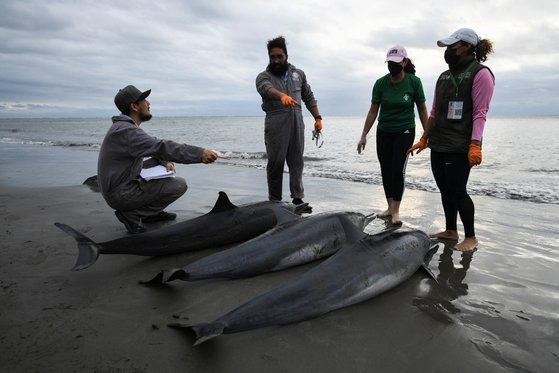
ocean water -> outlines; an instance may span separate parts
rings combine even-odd
[[[483,195],[506,199],[522,200],[546,204],[559,204],[559,153],[553,148],[559,141],[559,116],[547,117],[489,117],[485,128],[482,164],[472,171],[468,187],[471,195]],[[141,125],[145,131],[157,137],[219,150],[230,158],[219,162],[241,167],[266,168],[266,158],[263,135],[263,116],[255,117],[157,117]],[[368,144],[361,156],[357,153],[356,146],[362,130],[365,117],[354,116],[350,117],[325,117],[323,133],[324,144],[320,148],[311,140],[312,118],[306,118],[305,175],[381,185],[381,176],[375,148],[376,125],[368,136]],[[0,119],[0,144],[31,144],[39,146],[73,148],[98,151],[111,118],[65,118],[61,119]],[[428,191],[437,191],[430,169],[429,150],[409,159],[406,174],[406,188]],[[418,122],[416,138],[422,134],[421,126]]]

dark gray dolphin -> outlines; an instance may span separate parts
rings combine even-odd
[[[297,213],[306,207],[307,203],[296,206],[290,203],[265,201],[238,206],[231,203],[226,193],[221,191],[213,209],[209,212],[199,217],[143,233],[124,237],[106,242],[97,243],[68,225],[56,222],[56,226],[74,238],[78,244],[79,254],[73,270],[81,270],[87,268],[96,262],[100,254],[124,254],[148,256],[159,256],[222,246],[247,240],[259,235],[272,228],[277,224],[277,214],[273,211],[276,209],[293,211],[294,213],[285,212],[284,217],[288,214],[290,219],[301,219]]]
[[[432,241],[423,231],[387,231],[367,236],[354,244],[343,248],[325,261],[299,277],[292,282],[272,290],[259,296],[212,322],[192,326],[184,323],[171,323],[170,327],[191,328],[196,334],[196,345],[222,334],[234,333],[272,325],[290,324],[318,316],[334,310],[367,300],[398,285],[407,279],[432,257],[430,252]]]
[[[151,280],[141,283],[148,284],[160,284],[178,279],[188,281],[194,281],[212,278],[240,278],[252,276],[267,272],[276,271],[306,263],[332,255],[347,243],[353,243],[364,237],[363,228],[377,216],[373,214],[368,216],[355,212],[337,212],[323,213],[297,220],[290,219],[289,212],[277,210],[279,224],[266,232],[250,240],[221,252],[216,253],[191,263],[184,267],[162,271]]]

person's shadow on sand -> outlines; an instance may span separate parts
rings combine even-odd
[[[473,252],[460,252],[453,249],[453,243],[444,243],[444,251],[440,254],[438,267],[439,273],[436,278],[438,283],[431,285],[429,292],[425,295],[419,298],[414,299],[413,304],[421,310],[437,320],[449,323],[453,323],[454,321],[451,315],[462,312],[452,302],[458,298],[468,293],[468,284],[464,282],[468,270],[473,256]],[[452,256],[455,254],[460,255],[458,264],[455,266]]]

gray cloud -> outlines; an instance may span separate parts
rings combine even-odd
[[[241,2],[160,0],[156,2],[139,0],[132,5],[122,0],[74,1],[8,0],[3,6],[0,23],[0,117],[25,116],[106,116],[114,114],[113,96],[119,88],[132,83],[143,89],[151,88],[152,111],[158,115],[260,115],[260,99],[254,88],[254,78],[267,64],[265,41],[282,33],[287,38],[290,62],[305,70],[323,112],[332,115],[365,115],[369,105],[372,83],[385,72],[384,53],[393,44],[404,44],[414,61],[424,85],[429,104],[436,78],[445,68],[441,48],[436,47],[436,40],[446,36],[459,27],[471,27],[494,42],[495,52],[487,62],[498,78],[490,115],[559,114],[558,96],[551,94],[559,81],[554,65],[559,52],[554,46],[559,37],[558,4],[536,0],[527,4],[504,0],[499,2],[476,1],[454,4],[451,11],[447,1],[435,0],[418,7],[416,2],[403,0],[398,3],[398,15],[394,14],[393,4],[366,1],[314,3],[301,2],[287,8],[284,4],[251,0]]]

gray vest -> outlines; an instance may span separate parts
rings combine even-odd
[[[435,121],[429,135],[429,147],[433,150],[439,152],[452,152],[467,153],[471,139],[473,123],[473,111],[472,88],[475,75],[481,70],[487,67],[472,59],[462,66],[452,72],[455,82],[460,84],[457,88],[451,77],[451,71],[447,70],[440,75],[436,85],[436,96]],[[461,119],[448,119],[449,101],[458,100],[462,103],[462,112]],[[468,69],[473,61],[473,65]]]

